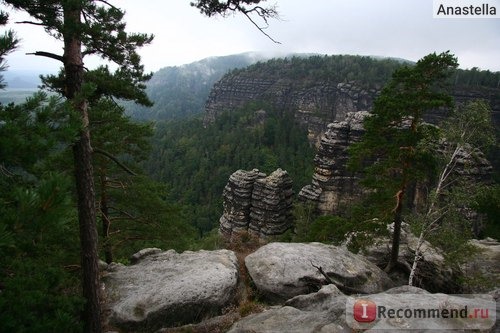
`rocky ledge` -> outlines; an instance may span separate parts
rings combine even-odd
[[[495,322],[495,305],[494,293],[490,296],[474,295],[469,298],[453,296],[442,294],[431,294],[422,289],[408,286],[393,288],[382,293],[358,296],[346,296],[335,286],[330,284],[315,293],[297,296],[287,301],[284,306],[271,308],[264,312],[247,316],[235,324],[227,333],[246,333],[250,332],[269,333],[285,332],[296,333],[332,333],[355,332],[406,332],[410,333],[431,332],[478,332],[496,332],[500,327]],[[354,320],[353,305],[360,301],[363,302],[370,301],[374,304],[383,306],[387,309],[428,309],[435,307],[457,309],[472,308],[471,304],[488,309],[491,316],[487,319],[475,322],[469,319],[460,319],[427,318],[418,320],[404,317],[384,320],[375,319],[371,322],[358,322]]]
[[[449,307],[486,301],[477,306],[489,305],[489,322],[480,322],[485,325],[468,330],[463,328],[464,323],[476,323],[472,321],[437,321],[432,318],[427,318],[423,329],[420,324],[401,318],[383,323],[378,321],[361,327],[369,332],[384,332],[387,328],[394,332],[440,332],[446,329],[460,329],[456,332],[498,332],[498,325],[493,327],[494,322],[500,315],[495,309],[495,301],[499,301],[498,276],[500,262],[498,258],[500,246],[497,241],[488,239],[481,241],[472,241],[482,252],[470,260],[464,273],[465,278],[482,271],[481,286],[489,287],[480,291],[482,295],[470,295],[466,298],[439,293],[432,294],[423,289],[406,286],[392,288],[398,281],[391,281],[387,275],[370,261],[370,257],[354,254],[343,248],[317,243],[269,243],[245,258],[245,265],[249,275],[241,273],[245,270],[239,269],[235,253],[227,250],[176,253],[172,250],[164,252],[158,249],[147,249],[140,251],[133,256],[132,265],[126,266],[119,264],[103,265],[103,277],[108,329],[118,329],[122,332],[160,333],[203,332],[230,332],[234,333],[259,332],[265,333],[292,332],[302,333],[355,332],[352,310],[355,302],[359,300],[370,300],[387,308],[410,307],[425,308],[429,306]],[[251,314],[242,319],[242,311],[233,311],[238,300],[246,301],[245,294],[241,293],[244,279],[249,277],[253,280],[244,283],[253,285],[261,301],[266,300],[278,305],[270,306],[261,304],[257,307],[265,312]],[[440,271],[432,270],[427,273],[431,280],[434,273],[439,280]],[[431,251],[425,251],[430,257],[438,255]]]

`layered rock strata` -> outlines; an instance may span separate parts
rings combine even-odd
[[[358,199],[363,192],[362,188],[359,184],[359,180],[362,175],[348,170],[347,166],[349,157],[348,149],[350,145],[361,140],[364,132],[363,121],[370,113],[366,111],[347,113],[345,120],[331,123],[321,139],[317,153],[314,159],[315,169],[313,176],[312,183],[302,188],[299,194],[299,200],[313,205],[321,215],[334,215],[341,214],[343,208],[348,206],[354,201]],[[458,152],[455,164],[454,175],[476,182],[488,183],[491,179],[493,168],[491,164],[479,150],[473,150],[462,149]],[[418,184],[409,195],[414,206],[425,203],[429,184]],[[463,211],[469,220],[473,221],[480,220],[473,211]],[[441,149],[449,149],[447,145],[443,144]]]
[[[343,120],[348,112],[354,112],[362,110],[371,110],[374,100],[380,91],[373,89],[364,89],[354,82],[346,82],[336,83],[329,81],[321,81],[304,84],[304,82],[270,76],[262,78],[257,78],[250,75],[241,74],[239,75],[227,75],[214,85],[206,102],[204,123],[206,127],[215,120],[219,114],[225,111],[234,111],[252,101],[268,101],[274,108],[293,113],[298,122],[308,129],[310,141],[315,143],[326,129],[327,124],[337,120]]]
[[[252,195],[255,181],[266,176],[265,174],[256,169],[251,171],[239,170],[231,175],[223,191],[223,214],[220,219],[220,225],[219,229],[222,234],[230,237],[234,233],[239,233],[248,231],[250,220],[250,211],[252,204]]]
[[[223,214],[220,220],[220,232],[229,239],[243,232],[247,232],[259,238],[282,234],[292,226],[292,216],[291,212],[293,201],[293,195],[292,180],[286,171],[279,169],[267,176],[255,169],[251,171],[239,170],[232,174],[223,192]]]
[[[345,120],[336,122],[329,124],[327,130],[321,139],[317,154],[314,160],[315,170],[311,184],[304,187],[299,194],[299,200],[311,203],[317,207],[318,211],[322,214],[335,214],[344,206],[348,205],[351,201],[359,196],[361,191],[358,181],[358,176],[347,170],[348,154],[348,148],[351,144],[360,140],[364,131],[363,126],[363,119],[368,116],[370,112],[362,111],[358,112],[347,113]]]

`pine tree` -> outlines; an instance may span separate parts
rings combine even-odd
[[[125,86],[144,90],[143,81],[147,79],[136,49],[151,42],[153,37],[143,34],[128,34],[125,30],[126,25],[123,21],[124,12],[105,1],[69,0],[54,1],[26,0],[3,0],[7,4],[27,12],[34,20],[25,23],[43,27],[50,35],[64,42],[64,51],[62,55],[37,50],[33,55],[48,57],[62,62],[64,69],[61,76],[63,85],[56,87],[68,101],[68,107],[78,112],[80,116],[80,129],[78,138],[73,145],[73,155],[78,203],[78,216],[80,229],[81,257],[83,276],[83,292],[86,302],[84,313],[85,332],[101,332],[99,285],[95,199],[92,159],[93,152],[90,138],[88,109],[89,101],[95,93],[100,93],[98,84],[85,80],[84,57],[90,55],[98,55],[105,59],[117,64],[119,68],[113,77],[114,81],[106,82],[105,89],[107,94],[123,93]],[[56,82],[54,78],[45,81],[49,84]],[[140,100],[136,95],[131,99]]]
[[[19,43],[19,41],[15,34],[12,30],[8,30],[3,33],[0,37],[0,72],[4,72],[7,68],[6,60],[5,58],[8,54],[16,49]],[[7,13],[0,11],[0,26],[5,26],[8,22],[9,17]],[[0,89],[4,89],[6,85],[3,81],[3,77],[0,75]]]
[[[358,168],[362,168],[364,173],[363,184],[375,191],[377,195],[385,200],[385,215],[391,215],[394,226],[391,255],[385,271],[390,271],[398,262],[401,227],[404,205],[409,187],[417,181],[423,179],[432,171],[434,158],[433,154],[421,146],[424,139],[428,140],[438,134],[434,127],[422,121],[425,113],[439,108],[452,106],[452,98],[444,91],[444,84],[454,68],[458,66],[456,58],[447,51],[438,55],[434,53],[426,56],[417,62],[415,66],[404,66],[395,71],[390,82],[385,86],[380,95],[375,101],[372,116],[367,118],[364,123],[365,133],[361,142],[354,144],[351,150],[351,164]]]

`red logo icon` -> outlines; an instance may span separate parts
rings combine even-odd
[[[375,321],[376,317],[376,305],[374,302],[367,300],[357,300],[354,305],[353,310],[354,319],[358,322],[361,322],[366,323]]]

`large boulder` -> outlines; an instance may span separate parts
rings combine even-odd
[[[305,294],[319,290],[321,286],[327,283],[327,278],[319,271],[320,267],[329,278],[336,281],[343,290],[349,292],[372,293],[380,292],[391,287],[392,283],[387,274],[364,258],[350,252],[343,248],[317,243],[269,243],[246,257],[245,262],[248,271],[258,291],[269,301],[278,303],[298,295]]]
[[[220,314],[222,310],[232,304],[236,295],[238,280],[238,263],[235,254],[231,251],[226,250],[177,253],[173,250],[163,252],[153,251],[143,251],[138,255],[134,256],[135,264],[128,266],[113,264],[109,266],[104,278],[109,325],[128,330],[153,331],[162,327],[170,327],[189,323],[198,322],[209,316]]]
[[[495,321],[495,303],[492,297],[487,297],[476,295],[472,297],[460,297],[441,294],[431,294],[420,288],[406,286],[390,289],[383,293],[359,296],[347,296],[341,293],[338,288],[333,285],[327,285],[315,293],[297,296],[289,300],[281,307],[273,307],[263,312],[245,317],[234,324],[228,333],[246,333],[250,332],[269,333],[283,332],[298,333],[311,333],[370,332],[406,332],[410,333],[429,332],[449,332],[452,328],[456,332],[496,332],[497,327],[492,327]],[[357,323],[354,318],[354,304],[362,300],[373,301],[377,306],[383,306],[387,309],[440,309],[444,308],[453,309],[463,309],[468,306],[467,319],[452,320],[428,317],[421,319],[395,318],[377,319],[369,323]],[[475,321],[469,318],[469,314],[473,314],[475,306],[490,310],[490,318]]]
[[[457,267],[452,267],[446,261],[442,251],[432,245],[428,242],[424,241],[420,249],[422,256],[418,264],[414,280],[414,285],[431,292],[458,293],[462,291],[459,281],[461,280],[461,270]],[[363,255],[370,261],[380,267],[384,267],[389,261],[392,244],[392,239],[386,238],[379,238],[373,240],[372,244],[363,250]],[[398,261],[402,263],[408,268],[412,266],[418,242],[418,238],[409,231],[409,226],[403,223],[401,232]],[[408,283],[409,269],[392,271],[391,278],[399,285],[404,285]],[[392,234],[393,224],[388,226]]]

